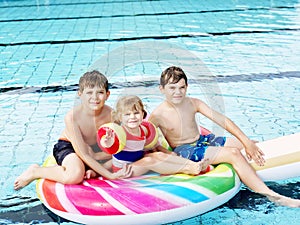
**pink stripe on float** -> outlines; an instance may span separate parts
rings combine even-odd
[[[157,196],[155,196],[145,193],[141,191],[137,188],[121,188],[117,191],[112,189],[106,190],[107,192],[108,193],[118,201],[122,202],[125,206],[134,212],[138,214],[144,213],[148,213],[177,208],[178,206],[162,199]],[[145,188],[142,189],[145,190]],[[151,192],[151,190],[148,191]]]
[[[103,185],[103,181],[99,182],[99,180],[89,180],[88,183],[93,186],[101,189],[114,199],[127,208],[132,211],[138,214],[155,212],[159,212],[159,211],[172,209],[178,207],[178,205],[172,203],[164,200],[160,198],[144,192],[139,190],[139,188],[132,188],[124,186],[120,186],[119,188],[107,186],[107,184],[105,188]],[[149,193],[152,191],[149,188]],[[143,190],[147,190],[144,187]]]
[[[78,185],[65,185],[65,188],[66,194],[68,198],[81,214],[86,215],[122,215],[125,214],[121,212],[109,204],[97,191],[92,188],[88,186]]]
[[[113,184],[113,183],[108,180],[106,180],[107,184],[112,186],[111,187],[107,186],[105,186],[107,187],[102,189],[102,187],[105,185],[100,185],[99,187],[96,185],[92,187],[108,202],[115,208],[122,212],[126,215],[129,215],[136,214],[136,213],[129,209],[120,202],[115,199],[105,191],[108,188],[114,187],[117,188],[117,186]],[[92,185],[90,183],[94,184],[93,183],[93,181],[89,183],[89,181],[85,181],[84,184],[88,186],[88,185]]]

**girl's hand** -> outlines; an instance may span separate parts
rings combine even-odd
[[[106,135],[104,135],[101,139],[101,145],[107,148],[111,147],[113,145],[115,138],[115,134],[112,129],[108,128],[106,130]]]

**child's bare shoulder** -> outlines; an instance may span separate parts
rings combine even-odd
[[[151,118],[156,118],[156,119],[161,117],[162,114],[165,110],[166,112],[167,107],[165,103],[164,105],[164,102],[160,104],[151,112],[150,117]]]
[[[103,113],[111,113],[113,110],[110,106],[106,105],[104,105],[103,108]]]
[[[74,107],[67,112],[65,116],[65,122],[68,123],[72,123],[74,125],[78,123],[80,121],[85,119],[82,117],[86,117],[83,112],[83,111],[80,106],[76,106]]]
[[[190,103],[191,103],[196,106],[199,105],[203,104],[204,103],[201,99],[193,97],[188,97]]]
[[[79,106],[76,106],[72,108],[66,113],[65,117],[68,118],[73,118],[77,116],[83,112],[81,111]]]

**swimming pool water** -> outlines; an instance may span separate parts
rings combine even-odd
[[[100,1],[74,1],[70,0],[56,1],[4,1],[0,4],[0,104],[0,167],[1,171],[0,182],[0,224],[23,223],[49,223],[53,220],[42,207],[36,196],[34,183],[17,192],[12,189],[14,180],[26,167],[33,163],[41,164],[52,151],[52,147],[63,128],[63,116],[76,102],[76,85],[80,76],[89,68],[97,68],[107,75],[112,85],[112,94],[108,102],[112,107],[117,97],[125,93],[137,93],[143,98],[150,110],[161,100],[157,85],[160,72],[170,64],[180,65],[191,71],[190,75],[193,80],[189,87],[189,94],[203,99],[213,105],[216,98],[219,109],[239,125],[249,137],[261,141],[300,131],[300,87],[300,44],[300,4],[297,0],[286,1],[194,0],[184,1],[174,0],[140,1],[136,0]],[[243,189],[239,194],[225,205],[205,214],[175,224],[298,224],[299,216],[298,210],[275,206],[262,197]],[[281,193],[299,198],[299,178],[277,183],[269,183],[270,187]],[[210,128],[214,126],[200,116],[200,122]]]

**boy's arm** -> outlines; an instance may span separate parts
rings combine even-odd
[[[160,126],[159,122],[159,118],[160,117],[156,116],[158,110],[156,108],[150,115],[148,119],[148,121],[149,121],[155,125],[156,127],[161,129]]]
[[[82,136],[82,134],[79,127],[73,117],[73,113],[71,111],[65,118],[66,130],[66,134],[68,138],[71,142],[74,149],[76,153],[83,161],[86,164],[97,173],[109,179],[123,178],[131,176],[131,168],[129,167],[126,168],[122,171],[118,173],[112,173],[109,171],[94,159],[89,153],[91,149],[91,147],[86,143],[85,142]]]
[[[108,160],[112,158],[112,155],[102,151],[100,152],[93,153],[93,158],[97,160]]]
[[[151,114],[148,120],[149,121],[155,126],[157,127],[158,136],[158,140],[156,145],[154,149],[152,150],[159,151],[160,151],[167,154],[177,155],[176,153],[164,147],[164,146],[167,146],[168,148],[169,143],[168,145],[167,141],[164,136],[159,126],[157,125],[160,123],[158,123],[154,113],[151,113]],[[165,142],[165,145],[164,144]]]
[[[199,112],[220,126],[226,130],[234,136],[244,145],[247,156],[249,160],[253,159],[258,165],[263,166],[265,161],[263,157],[264,154],[258,146],[244,134],[242,130],[230,119],[224,115],[216,111],[211,108],[206,104],[200,100],[198,99],[194,99],[195,105],[197,105],[197,111]]]

